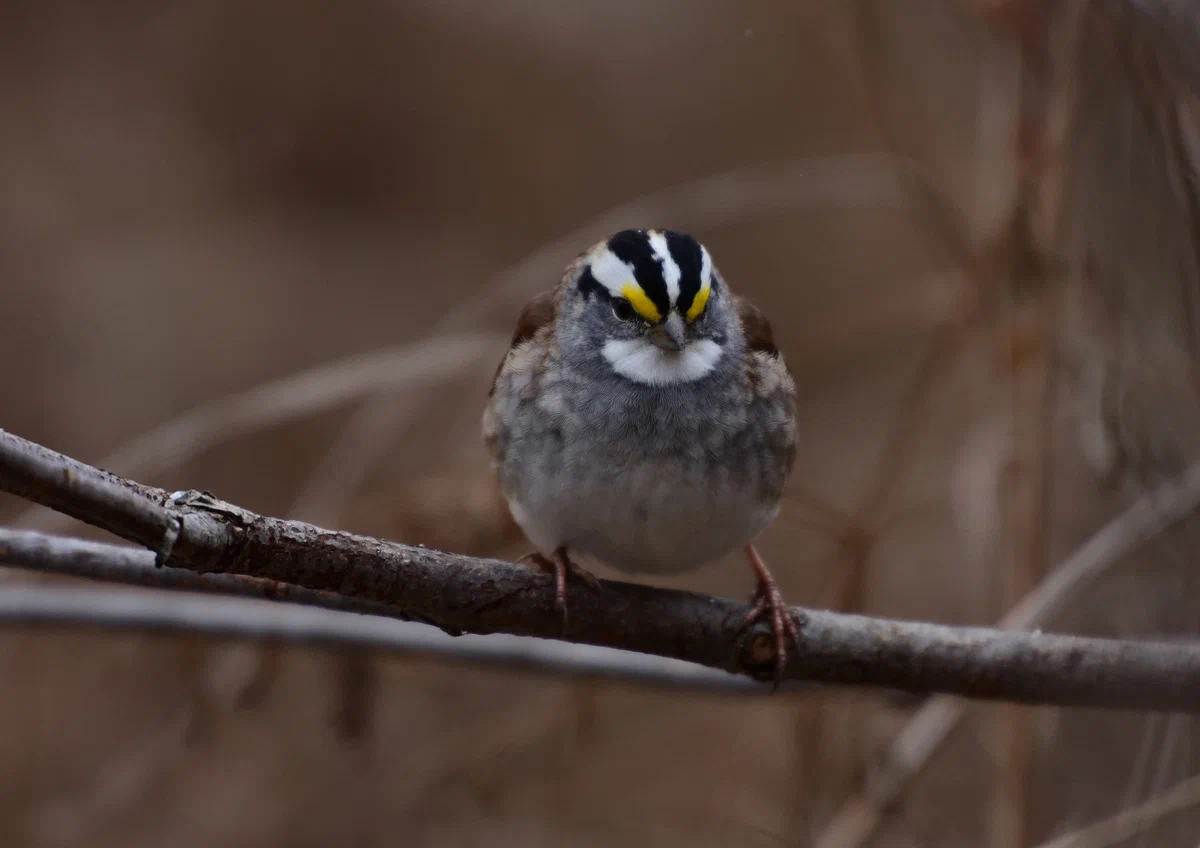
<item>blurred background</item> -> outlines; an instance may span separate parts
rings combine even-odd
[[[261,512],[470,553],[515,557],[528,551],[491,482],[478,427],[487,386],[523,303],[591,243],[625,226],[689,230],[707,244],[730,283],[766,311],[797,379],[802,437],[792,492],[760,547],[792,603],[960,624],[992,624],[1137,495],[1195,459],[1198,272],[1194,161],[1200,150],[1200,18],[1172,0],[922,0],[833,3],[805,0],[283,2],[6,0],[0,21],[0,426],[148,485],[202,489]],[[873,691],[765,698],[670,692],[392,658],[192,640],[6,629],[0,636],[0,844],[7,846],[609,845],[916,846],[1197,846],[1197,728],[1187,718],[974,704],[911,781],[887,751],[922,703]],[[1123,557],[1040,627],[1082,633],[1187,639],[1198,630],[1194,522],[1185,521]],[[736,559],[665,584],[742,597],[754,589],[750,571]],[[89,531],[5,498],[0,522],[84,534]]]

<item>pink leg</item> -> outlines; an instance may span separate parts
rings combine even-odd
[[[549,557],[537,552],[522,556],[517,562],[526,561],[555,574],[555,605],[561,617],[564,633],[568,622],[567,591],[567,579],[569,573],[573,573],[593,588],[599,588],[599,581],[589,572],[574,563],[569,557],[565,546],[559,546]]]
[[[747,545],[745,549],[746,557],[758,580],[755,596],[755,606],[744,618],[738,630],[746,629],[769,611],[775,640],[775,687],[779,685],[787,660],[787,643],[789,639],[798,651],[800,647],[799,628],[784,600],[778,586],[753,545]]]

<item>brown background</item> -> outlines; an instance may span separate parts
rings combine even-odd
[[[879,44],[866,45],[850,5],[784,0],[658,0],[652,3],[315,2],[12,0],[0,9],[0,425],[93,463],[190,408],[329,361],[422,340],[449,311],[469,311],[458,331],[507,334],[523,302],[589,242],[622,225],[689,229],[708,244],[729,280],[769,314],[798,380],[802,433],[796,489],[853,514],[878,490],[905,389],[969,282],[914,195],[897,195],[874,156],[895,147],[914,157],[967,232],[982,232],[1009,173],[1005,101],[986,98],[1013,58],[1003,39],[956,2],[875,3]],[[867,692],[771,701],[689,696],[433,665],[140,637],[7,632],[0,637],[0,845],[808,845],[915,705]],[[989,623],[1004,613],[1005,521],[999,506],[1012,397],[1001,368],[1008,315],[1001,303],[946,368],[918,417],[905,471],[862,519],[877,531],[861,593],[848,582],[854,550],[813,522],[796,495],[761,545],[790,601],[956,623]],[[477,427],[487,383],[504,342],[439,386],[398,392],[348,450],[385,446],[370,478],[346,494],[312,484],[355,404],[307,415],[168,459],[149,472],[110,467],[167,488],[205,488],[251,508],[475,553],[524,553],[490,486]],[[1031,792],[1035,835],[1063,832],[1161,791],[1194,769],[1194,729],[1185,719],[1042,710],[1034,713],[1039,755]],[[993,791],[998,710],[979,707],[888,821],[876,845],[979,845]],[[1125,635],[1192,632],[1186,529],[1141,554],[1055,624],[1058,628]],[[1063,388],[1056,418],[1050,560],[1060,560],[1122,501],[1081,460],[1070,392]],[[748,569],[728,562],[674,583],[741,597],[753,588]],[[1195,845],[1196,823],[1173,818],[1141,845]],[[709,177],[763,167],[789,168],[789,182],[767,177],[746,191]],[[541,248],[545,262],[527,279],[520,264]],[[623,217],[610,210],[641,197],[644,205]]]

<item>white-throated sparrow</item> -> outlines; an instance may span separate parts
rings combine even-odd
[[[484,440],[514,518],[540,552],[530,558],[557,573],[556,600],[565,622],[567,572],[594,579],[572,563],[569,553],[591,557],[624,572],[670,574],[695,569],[741,547],[757,576],[756,604],[745,625],[770,612],[775,637],[777,678],[786,660],[786,638],[798,643],[798,628],[751,541],[774,519],[795,458],[794,384],[767,321],[753,305],[729,291],[706,249],[689,235],[659,230],[625,230],[590,248],[569,266],[557,287],[534,298],[522,311],[512,343],[495,376],[483,420]]]

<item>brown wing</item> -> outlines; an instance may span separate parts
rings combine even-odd
[[[759,398],[773,404],[779,402],[782,394],[789,409],[782,437],[777,434],[768,442],[769,450],[776,452],[785,469],[779,484],[779,489],[773,492],[773,497],[778,497],[790,475],[795,462],[797,451],[794,411],[795,386],[790,370],[775,343],[773,331],[768,320],[751,302],[741,297],[735,297],[735,307],[741,321],[746,342],[746,373],[752,389]],[[756,356],[755,353],[763,353],[767,356]]]
[[[539,329],[551,323],[555,316],[557,300],[556,290],[548,290],[537,295],[525,306],[520,315],[510,345],[510,350],[533,337]],[[494,391],[497,379],[507,357],[507,353],[496,368],[489,392],[489,398]]]
[[[736,296],[733,300],[742,325],[748,350],[753,351],[760,351],[774,355],[778,355],[778,350],[775,343],[772,329],[769,322],[760,310],[744,297]]]
[[[542,327],[552,322],[556,311],[556,290],[548,290],[537,295],[525,306],[520,315],[510,346],[514,347],[529,339]]]

